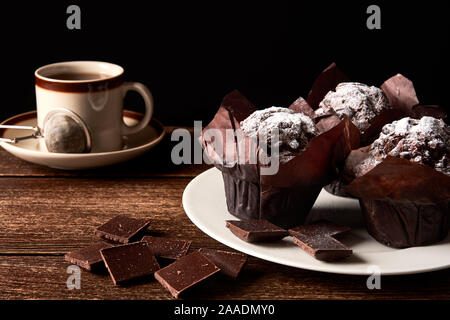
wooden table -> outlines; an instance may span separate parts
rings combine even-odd
[[[156,234],[193,240],[193,248],[205,247],[227,249],[224,245],[207,236],[192,224],[184,212],[181,201],[183,190],[192,178],[208,168],[204,165],[175,166],[171,163],[169,138],[159,146],[144,156],[124,164],[102,169],[80,172],[61,171],[26,163],[1,150],[0,159],[0,299],[171,299],[170,294],[156,281],[125,287],[115,287],[107,274],[94,274],[84,271],[81,275],[81,290],[67,290],[66,285],[68,264],[63,258],[64,254],[74,249],[89,245],[97,240],[92,229],[118,214],[126,214],[136,217],[149,217],[152,221],[150,230]],[[196,290],[187,298],[202,299],[428,299],[450,299],[450,269],[417,275],[381,277],[382,290],[369,290],[366,286],[367,277],[329,274],[292,268],[251,257],[239,278],[235,281],[219,278],[205,284],[201,290]]]

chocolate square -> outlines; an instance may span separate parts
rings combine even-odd
[[[134,243],[126,244],[100,250],[104,262],[110,274],[114,284],[118,285],[126,283],[139,278],[150,276],[160,268],[158,263],[154,255],[146,242],[136,242]]]
[[[287,230],[281,228],[273,224],[266,220],[251,219],[247,220],[230,220],[226,221],[226,227],[229,228],[232,233],[242,240],[248,242],[271,241],[275,241],[280,240],[289,234]]]
[[[78,249],[74,251],[68,253],[64,256],[65,260],[71,263],[79,266],[89,271],[92,271],[100,269],[105,266],[102,258],[100,252],[101,249],[112,247],[114,245],[103,242],[101,242],[84,248]]]
[[[94,232],[97,235],[103,238],[122,243],[128,243],[137,237],[140,233],[146,229],[150,222],[148,219],[138,219],[132,218],[124,215],[120,215],[113,218],[106,223],[98,227]]]
[[[242,253],[221,250],[202,248],[198,251],[210,260],[218,267],[220,268],[220,272],[228,276],[236,279],[238,275],[247,261],[247,255]]]
[[[323,220],[310,225],[304,225],[289,230],[289,232],[293,237],[294,242],[301,248],[318,260],[327,261],[333,261],[345,258],[352,254],[352,250],[336,239],[335,237],[351,230],[348,226],[342,226]]]
[[[141,241],[145,241],[148,243],[149,247],[155,255],[155,256],[167,259],[177,259],[181,257],[186,255],[191,245],[192,241],[188,241],[184,240],[162,237],[144,236]]]
[[[217,266],[198,251],[192,253],[178,259],[173,263],[166,267],[159,270],[155,273],[155,278],[177,299],[182,292],[206,279],[216,273],[220,270]]]

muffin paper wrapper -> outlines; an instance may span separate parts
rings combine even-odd
[[[450,227],[450,217],[449,202],[434,204],[419,204],[411,202],[401,202],[386,200],[378,200],[360,199],[360,204],[362,209],[366,224],[367,231],[378,241],[384,244],[392,247],[401,248],[426,245],[432,244],[443,240],[446,236]]]
[[[432,204],[450,201],[450,176],[440,172],[429,166],[412,162],[408,160],[395,157],[388,156],[379,164],[365,174],[354,179],[346,188],[347,192],[356,197],[374,200],[388,200],[404,202],[412,202],[420,204]]]
[[[412,161],[394,157],[387,157],[382,162],[362,176],[356,178],[346,187],[346,191],[353,196],[359,198],[369,233],[380,242],[395,247],[406,247],[430,244],[441,240],[447,235],[450,225],[450,177],[428,166],[411,162]],[[353,151],[347,160],[356,163],[364,158],[367,148]]]
[[[337,177],[337,168],[343,165],[345,159],[351,150],[359,146],[359,130],[346,118],[327,131],[313,138],[309,143],[306,149],[286,163],[279,163],[278,173],[271,175],[261,175],[261,169],[265,167],[261,163],[251,164],[249,159],[256,159],[262,150],[258,149],[243,148],[251,143],[249,137],[245,136],[240,128],[240,123],[257,109],[243,96],[236,90],[226,96],[214,118],[204,130],[201,138],[204,151],[214,164],[223,173],[228,210],[235,216],[245,219],[251,218],[266,219],[282,227],[288,228],[297,225],[302,224],[314,203],[322,187]],[[241,131],[233,141],[233,143],[222,141],[221,156],[212,147],[212,140],[205,134],[207,129],[215,129],[222,132],[222,137],[226,137],[225,130],[231,128],[234,132]],[[312,114],[312,110],[307,102],[300,97],[289,108],[297,112]]]

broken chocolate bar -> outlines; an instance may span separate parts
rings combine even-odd
[[[123,284],[136,279],[150,276],[160,268],[158,263],[154,255],[146,242],[136,242],[134,243],[126,244],[100,250],[101,255],[115,285]]]
[[[186,255],[192,242],[193,241],[187,241],[178,239],[174,239],[162,237],[144,236],[141,241],[145,241],[148,243],[149,247],[155,255],[155,256],[167,259],[177,259],[181,257]]]
[[[344,233],[350,231],[350,228],[345,226],[340,226],[330,222],[323,220],[310,225],[303,225],[289,230],[289,232],[293,237],[294,241],[298,246],[318,260],[327,261],[333,261],[345,258],[352,254],[352,250],[336,239],[334,237]]]
[[[290,234],[285,230],[273,224],[266,220],[249,219],[251,220],[226,220],[226,227],[230,229],[231,232],[239,238],[247,242],[274,241],[279,240]]]
[[[155,273],[155,277],[176,299],[184,291],[216,273],[220,270],[217,266],[198,251],[196,251],[180,258],[168,266],[159,270]]]
[[[99,250],[103,249],[108,248],[114,245],[102,242],[96,244],[67,253],[64,257],[66,261],[79,266],[89,271],[92,271],[100,269],[105,266]]]
[[[224,274],[233,278],[237,278],[238,275],[247,261],[247,255],[242,253],[219,250],[213,249],[201,248],[199,251],[210,260],[218,267],[220,268],[220,272]]]
[[[140,232],[144,231],[147,226],[149,225],[150,221],[146,219],[137,219],[133,218],[123,215],[119,215],[99,227],[95,230],[95,234],[103,238],[122,243],[129,243],[131,240],[136,238]]]

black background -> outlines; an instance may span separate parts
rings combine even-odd
[[[450,29],[446,1],[386,1],[299,1],[295,2],[191,1],[178,2],[170,1],[153,2],[128,0],[119,2],[94,1],[14,2],[2,5],[0,18],[2,62],[0,78],[2,82],[2,103],[0,114],[2,119],[35,108],[34,83],[34,70],[40,66],[53,62],[69,60],[100,60],[118,63],[126,69],[126,80],[143,82],[153,91],[156,105],[155,116],[167,124],[192,125],[194,120],[209,121],[216,111],[223,96],[236,87],[259,107],[286,106],[299,96],[306,96],[315,77],[333,61],[353,80],[375,85],[379,85],[390,76],[401,73],[413,80],[421,103],[440,104],[448,109],[448,63]],[[368,30],[366,26],[366,7],[371,4],[378,4],[381,8],[382,30]],[[71,4],[78,4],[81,9],[82,30],[67,30],[66,25],[66,8]],[[131,92],[126,100],[127,108],[143,111],[142,101]]]

